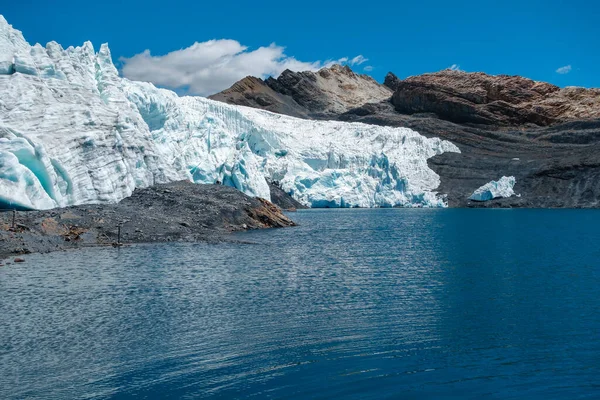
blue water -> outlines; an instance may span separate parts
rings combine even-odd
[[[171,244],[26,256],[27,263],[0,267],[0,399],[153,398],[416,399],[561,399],[600,398],[600,210],[456,210],[314,210],[292,214],[301,227],[239,234],[236,238],[253,244]]]

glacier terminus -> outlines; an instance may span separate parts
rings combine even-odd
[[[283,189],[303,204],[313,207],[442,207],[446,205],[443,194],[435,192],[441,179],[427,164],[427,159],[444,152],[461,152],[453,143],[435,138],[427,138],[408,128],[394,128],[355,123],[304,120],[240,106],[233,106],[199,97],[181,96],[148,83],[131,81],[120,77],[105,43],[96,53],[90,41],[79,47],[62,48],[57,42],[31,45],[0,15],[0,207],[5,208],[44,209],[91,203],[113,203],[131,195],[134,189],[180,180],[206,184],[221,182],[252,196],[270,199],[268,181],[277,181]]]

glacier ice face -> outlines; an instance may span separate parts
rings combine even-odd
[[[498,198],[507,198],[512,196],[515,194],[514,189],[516,182],[515,176],[508,177],[504,176],[497,181],[492,181],[478,188],[469,198],[470,200],[479,201],[486,201]]]
[[[155,87],[151,84],[121,78],[113,64],[108,46],[102,45],[96,54],[91,43],[65,49],[55,42],[32,46],[0,16],[0,207],[17,206],[42,209],[78,204],[116,202],[130,195],[135,188],[184,179],[199,183],[224,182],[250,195],[270,199],[268,180],[278,181],[282,188],[304,204],[317,207],[445,206],[444,199],[435,192],[440,178],[427,166],[427,159],[443,152],[459,152],[458,148],[449,142],[434,138],[426,138],[409,129],[373,126],[357,123],[303,120],[249,108],[228,105],[198,97],[179,97],[173,92]]]

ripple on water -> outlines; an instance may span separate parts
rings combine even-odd
[[[42,397],[47,398],[165,397],[206,398],[444,398],[594,398],[600,385],[599,302],[600,212],[589,210],[311,210],[294,214],[301,227],[239,234],[239,238],[255,244],[169,244],[27,256],[27,263],[0,268],[0,398]]]

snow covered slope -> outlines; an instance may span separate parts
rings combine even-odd
[[[442,152],[459,151],[453,144],[437,139],[428,139],[409,129],[382,127],[353,123],[308,121],[239,106],[231,106],[199,97],[179,97],[171,91],[155,88],[152,84],[129,81],[119,77],[106,44],[96,53],[88,41],[81,47],[64,49],[56,42],[32,46],[0,16],[0,207],[48,208],[87,203],[115,202],[130,195],[135,188],[177,180],[188,179],[198,183],[213,183],[218,180],[253,196],[270,198],[266,179],[274,180],[301,202],[314,207],[444,206],[443,198],[434,193],[440,179],[427,165],[427,159]]]

